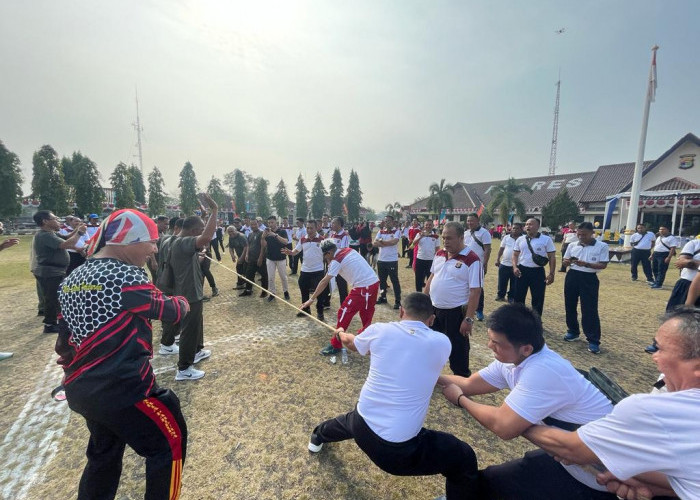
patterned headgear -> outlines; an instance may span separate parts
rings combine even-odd
[[[140,242],[157,240],[159,237],[157,226],[149,217],[138,211],[127,209],[124,209],[114,212],[101,223],[99,228],[89,241],[87,251],[89,257],[98,251],[105,245],[127,245]]]

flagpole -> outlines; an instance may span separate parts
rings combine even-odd
[[[624,245],[625,248],[631,248],[630,240],[636,229],[639,206],[639,199],[644,159],[644,155],[648,124],[649,117],[650,105],[655,97],[655,92],[657,84],[656,79],[656,52],[659,48],[656,44],[652,49],[652,59],[649,76],[648,89],[645,97],[645,101],[642,128],[638,149],[638,153],[635,167],[625,234]]]

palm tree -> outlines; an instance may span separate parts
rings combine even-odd
[[[395,203],[390,203],[385,206],[385,209],[388,215],[392,216],[395,220],[397,217],[397,215],[399,215],[402,207],[401,203],[397,201],[393,202]]]
[[[435,213],[437,217],[444,208],[453,208],[453,200],[452,195],[453,185],[446,183],[444,177],[440,182],[431,184],[429,188],[430,195],[427,204],[428,213]]]
[[[507,224],[511,212],[515,212],[520,219],[524,220],[526,216],[526,208],[523,202],[518,196],[522,192],[532,193],[532,189],[526,184],[519,183],[511,176],[505,184],[501,184],[495,187],[491,192],[492,198],[488,207],[489,214],[494,214],[495,209],[499,209],[499,218],[504,225]]]

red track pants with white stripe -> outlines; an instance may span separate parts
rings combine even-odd
[[[359,313],[360,318],[362,322],[362,328],[358,331],[358,335],[371,324],[374,312],[379,289],[379,282],[367,287],[363,287],[353,288],[342,303],[338,311],[338,318],[336,328],[342,328],[346,330],[355,314]],[[331,346],[340,349],[342,345],[335,336],[331,338]]]

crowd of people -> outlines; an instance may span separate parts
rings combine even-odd
[[[547,286],[553,284],[557,270],[565,272],[564,293],[567,332],[562,339],[575,342],[583,332],[591,354],[600,354],[599,273],[607,267],[610,252],[589,223],[569,224],[564,235],[561,264],[558,268],[554,243],[534,217],[502,229],[495,264],[498,271],[496,301],[505,303],[487,316],[484,311],[484,277],[491,261],[493,235],[473,212],[463,224],[449,221],[436,230],[432,221],[400,224],[389,214],[374,232],[367,222],[346,227],[343,217],[297,218],[293,227],[287,218],[236,218],[227,227],[218,218],[218,205],[207,195],[200,216],[152,220],[135,210],[117,210],[100,223],[67,217],[63,226],[52,212],[40,211],[33,217],[39,229],[31,245],[31,270],[36,278],[45,333],[58,333],[56,348],[65,373],[63,382],[69,407],[84,417],[90,432],[87,464],[80,483],[79,498],[114,498],[126,444],[147,459],[147,498],[178,498],[187,446],[187,426],[175,393],[159,387],[149,361],[154,351],[150,321],[163,322],[158,355],[178,355],[175,381],[188,382],[206,376],[196,365],[213,354],[204,343],[205,277],[214,297],[220,293],[208,267],[214,258],[222,262],[226,247],[236,272],[240,300],[252,300],[254,285],[264,301],[291,301],[289,286],[296,274],[301,300],[297,316],[315,315],[323,322],[336,289],[340,298],[333,337],[319,352],[328,357],[344,348],[371,357],[369,373],[354,410],[318,424],[311,434],[308,451],[319,453],[325,444],[352,438],[378,467],[392,475],[445,475],[447,498],[587,498],[700,497],[700,449],[692,421],[700,403],[700,312],[693,307],[700,304],[700,240],[692,240],[681,249],[674,265],[683,271],[668,301],[667,315],[648,350],[664,376],[665,391],[629,397],[613,407],[610,398],[545,343],[541,321]],[[523,436],[540,448],[519,459],[479,470],[475,450],[452,434],[422,427],[436,384],[446,398],[502,440]],[[640,224],[632,238],[631,280],[636,281],[639,262],[651,287],[659,289],[679,244],[665,227],[656,236]],[[486,320],[493,363],[472,373],[469,356],[473,322]],[[398,310],[397,322],[372,323],[376,306],[383,304]],[[402,296],[398,262],[406,256],[415,278]],[[500,407],[479,403],[472,396],[510,390]],[[362,324],[355,335],[347,331],[355,314]],[[446,362],[453,375],[442,374]],[[6,240],[0,250],[17,242]],[[531,307],[524,305],[529,291]]]

